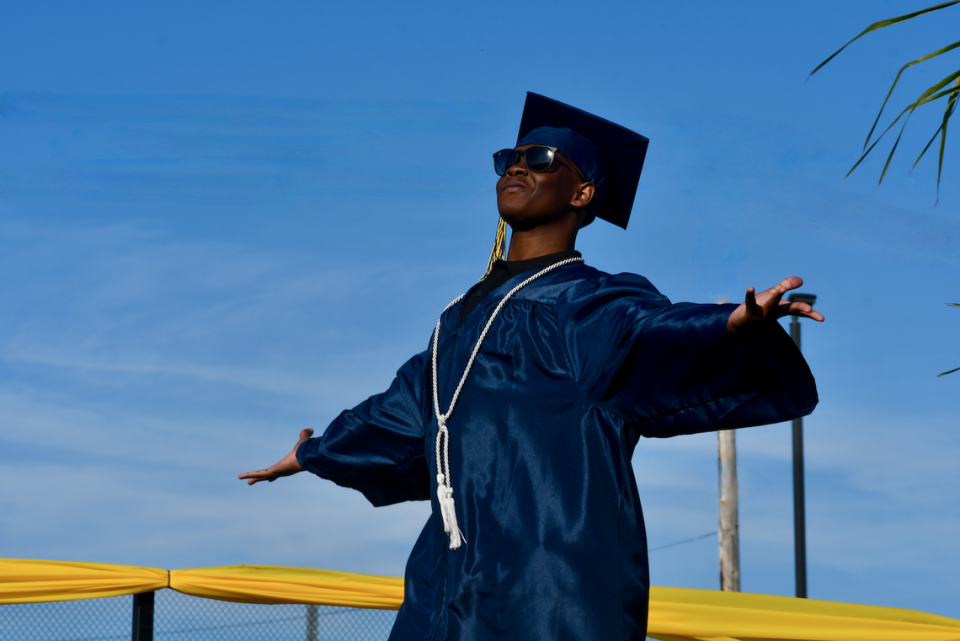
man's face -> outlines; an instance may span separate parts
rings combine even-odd
[[[500,215],[514,230],[528,230],[546,223],[554,222],[565,216],[575,215],[574,209],[588,204],[593,194],[593,185],[584,181],[569,160],[558,152],[552,165],[547,171],[538,173],[528,171],[524,159],[506,170],[505,175],[500,177],[497,183],[497,202]],[[589,185],[589,196],[584,199],[584,184]],[[534,145],[524,145],[516,148],[522,150]]]

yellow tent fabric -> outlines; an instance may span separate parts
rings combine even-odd
[[[302,603],[396,610],[403,600],[403,581],[399,578],[308,569],[264,566],[231,566],[168,571],[159,569],[106,564],[0,559],[0,604],[60,601],[132,594],[169,587],[186,594],[220,600],[250,603]],[[749,594],[675,588],[653,587],[651,593],[648,636],[665,641],[960,641],[960,621],[911,610]]]
[[[162,569],[106,564],[40,560],[0,559],[0,604],[63,601],[118,596],[146,592],[168,587],[168,572]]]
[[[297,603],[397,610],[403,601],[403,578],[348,573],[324,570],[286,567],[242,565],[181,570],[172,570],[170,585],[172,589],[195,596],[228,601],[252,603]]]
[[[831,602],[764,595],[675,588],[651,587],[648,636],[665,641],[803,640],[810,641],[960,641],[960,620],[904,609]]]

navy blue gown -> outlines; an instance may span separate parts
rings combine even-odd
[[[645,529],[631,458],[640,436],[662,437],[779,422],[810,413],[818,402],[814,380],[800,352],[776,322],[734,341],[725,328],[734,305],[672,304],[643,277],[630,274],[610,275],[578,263],[557,268],[518,292],[501,311],[488,334],[450,421],[450,460],[457,517],[466,542],[456,551],[449,550],[435,491],[437,423],[432,404],[432,377],[429,349],[405,362],[388,390],[341,414],[320,437],[302,443],[296,457],[305,468],[338,484],[360,490],[376,507],[410,500],[432,500],[433,511],[411,553],[405,570],[405,597],[390,638],[394,641],[511,639],[521,641],[644,640],[646,630],[649,582]],[[445,412],[483,326],[501,297],[533,271],[507,280],[460,322],[458,304],[443,314],[438,350],[440,406]]]

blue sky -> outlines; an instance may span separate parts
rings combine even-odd
[[[767,287],[792,274],[803,276],[828,322],[803,324],[804,351],[818,379],[822,404],[806,422],[809,589],[812,598],[909,607],[960,618],[960,436],[956,430],[959,376],[934,376],[960,364],[957,336],[960,262],[960,197],[956,135],[948,147],[938,207],[934,157],[907,171],[937,124],[937,108],[915,115],[883,187],[875,188],[883,160],[878,154],[843,182],[898,66],[952,41],[960,9],[868,36],[808,81],[809,70],[869,23],[926,6],[922,0],[848,3],[443,3],[38,3],[10,4],[0,25],[0,406],[0,548],[3,556],[126,563],[171,568],[256,562],[397,575],[428,511],[422,504],[373,509],[359,495],[305,475],[248,489],[235,475],[271,463],[290,449],[301,427],[321,429],[341,410],[386,387],[399,364],[424,347],[441,308],[475,281],[484,267],[497,220],[490,153],[514,142],[525,90],[543,93],[626,125],[652,139],[628,232],[595,223],[577,241],[589,264],[607,271],[641,272],[674,301],[739,300],[747,286]],[[739,432],[743,590],[793,594],[790,426],[779,425]],[[716,530],[716,436],[707,435],[641,443],[635,461],[652,547]],[[719,585],[715,538],[651,553],[654,584],[715,589]],[[897,106],[957,67],[955,58],[908,73],[893,101]]]

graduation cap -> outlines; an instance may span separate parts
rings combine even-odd
[[[588,225],[597,217],[625,229],[629,220],[649,140],[645,137],[614,123],[574,107],[529,91],[526,98],[516,145],[539,144],[555,147],[578,167],[595,186],[595,196],[580,227]],[[489,275],[496,261],[504,259],[505,253],[506,225],[502,218],[498,222],[497,234],[483,279]]]
[[[542,144],[554,146],[578,166],[595,185],[597,194],[583,225],[589,224],[595,216],[626,229],[630,216],[649,140],[645,137],[612,122],[539,94],[528,92],[525,103],[520,126],[517,145],[528,144]]]

